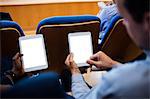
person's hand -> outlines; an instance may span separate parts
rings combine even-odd
[[[114,65],[118,64],[119,62],[113,60],[103,52],[101,51],[98,52],[92,56],[91,56],[89,60],[87,60],[87,63],[91,65],[95,65],[97,68],[106,67],[107,68],[108,67],[109,68],[113,66]]]
[[[13,57],[12,61],[13,59],[13,66],[12,71],[18,76],[22,76],[24,73],[23,64],[22,66],[21,58],[23,55],[19,53],[18,53]]]
[[[68,55],[65,61],[65,63],[69,68],[72,74],[80,74],[80,71],[78,67],[74,61],[73,58],[73,54],[72,53]]]

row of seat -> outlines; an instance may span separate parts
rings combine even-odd
[[[136,58],[143,53],[133,42],[128,35],[125,27],[123,24],[123,20],[120,16],[116,16],[112,19],[111,24],[108,29],[107,28],[106,34],[103,38],[101,43],[99,44],[98,45],[98,40],[100,29],[100,20],[98,17],[89,15],[84,15],[82,16],[63,16],[51,17],[44,19],[40,21],[36,31],[36,34],[43,34],[45,42],[46,49],[49,66],[48,70],[57,71],[55,72],[60,72],[66,67],[64,63],[65,59],[69,52],[67,37],[68,33],[73,32],[79,32],[90,31],[92,35],[92,41],[93,45],[94,53],[100,50],[104,51],[107,54],[114,59],[119,61],[122,62],[126,62],[134,60]],[[2,58],[2,65],[1,69],[3,69],[2,72],[11,68],[10,63],[11,65],[11,61],[12,55],[13,57],[15,53],[19,52],[18,42],[18,38],[25,35],[21,28],[16,22],[5,20],[1,20],[0,23],[1,44],[2,48],[1,52]],[[10,68],[5,68],[5,67],[9,67]]]

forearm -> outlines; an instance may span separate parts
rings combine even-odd
[[[86,84],[81,74],[79,73],[75,73],[77,74],[73,74],[72,77],[72,91],[73,95],[76,99],[80,99],[90,91],[90,89]]]

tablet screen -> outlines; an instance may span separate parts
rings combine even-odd
[[[35,36],[27,36],[21,37],[19,38],[19,42],[21,54],[23,54],[23,55],[22,59],[25,72],[33,71],[38,70],[44,69],[48,67],[46,54],[45,49],[45,47],[43,37],[41,34],[39,34]]]
[[[74,60],[77,64],[79,67],[84,66],[89,66],[86,62],[90,57],[93,53],[92,41],[91,37],[91,33],[89,32],[78,32],[74,33],[69,33],[68,37],[69,39],[69,43],[70,53],[71,51],[74,55]]]

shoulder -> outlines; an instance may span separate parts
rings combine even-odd
[[[150,62],[145,60],[143,60],[139,61],[131,62],[123,64],[119,64],[118,63],[117,68],[113,68],[111,72],[113,73],[114,72],[120,72],[121,70],[122,73],[135,71],[140,69],[140,70],[144,69],[142,70],[146,70],[146,68],[149,68],[149,64]],[[148,64],[148,62],[149,62],[149,63]]]
[[[144,60],[143,61],[139,61],[123,64],[120,65],[116,68],[114,68],[104,76],[104,79],[106,79],[111,83],[117,83],[117,80],[120,85],[120,82],[125,83],[125,81],[123,80],[131,79],[132,83],[133,82],[137,81],[135,80],[139,81],[137,80],[142,79],[142,76],[145,75],[145,78],[148,78],[149,74],[147,73],[150,72],[150,65],[149,67],[150,62],[148,62]]]
[[[108,85],[109,83],[109,88],[108,86],[105,90],[105,95],[103,96],[107,95],[105,96],[112,94],[115,96],[125,96],[123,95],[132,96],[137,96],[137,95],[141,96],[146,95],[147,97],[148,93],[147,94],[148,86],[149,82],[150,84],[149,76],[150,76],[148,72],[150,72],[150,68],[147,63],[147,61],[139,61],[130,63],[124,64],[119,66],[121,67],[115,68],[109,72],[103,77],[103,81],[104,81],[103,83],[107,82]]]

